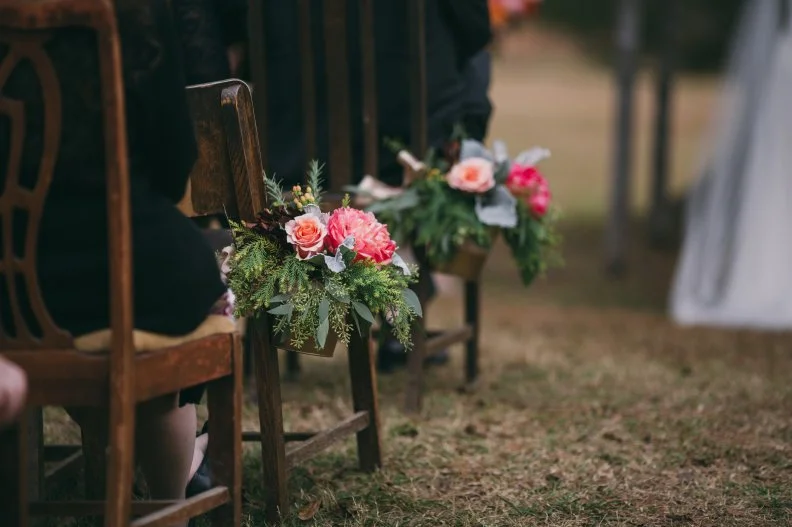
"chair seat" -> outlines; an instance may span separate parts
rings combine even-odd
[[[231,318],[221,315],[210,315],[199,327],[189,334],[181,336],[170,336],[138,330],[133,330],[133,343],[137,353],[144,353],[174,347],[217,334],[229,334],[237,331],[237,324]],[[87,353],[101,353],[106,352],[110,349],[112,334],[111,329],[103,329],[74,338],[74,346],[79,351]]]

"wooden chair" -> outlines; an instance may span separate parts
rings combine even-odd
[[[354,414],[330,429],[309,433],[283,433],[279,364],[277,350],[271,345],[270,328],[266,316],[249,321],[253,328],[261,433],[245,433],[245,440],[262,441],[263,477],[268,521],[275,523],[289,512],[287,473],[289,469],[350,434],[356,434],[360,469],[372,472],[381,465],[381,452],[375,370],[372,362],[372,341],[353,332],[348,351]],[[341,189],[351,181],[340,178],[340,174],[353,175],[346,46],[346,1],[324,1],[324,49],[328,79],[329,121],[333,123],[333,133],[329,135],[330,154],[327,165],[334,176],[329,184],[328,202],[340,201]],[[311,21],[311,0],[299,0],[301,54],[303,58],[302,98],[305,110],[306,163],[317,156],[316,136],[313,44],[310,31]],[[251,65],[255,87],[256,117],[259,122],[266,123],[266,90],[264,42],[264,0],[254,0],[251,4],[249,32],[251,36]],[[364,130],[367,149],[366,170],[376,170],[377,131],[375,116],[373,49],[364,47],[364,62],[369,65],[364,81],[369,89],[364,90]],[[360,0],[363,28],[371,29],[371,9],[373,0]],[[266,160],[266,126],[262,126],[259,134],[262,156]],[[288,367],[294,374],[298,369],[297,354],[289,354]],[[287,449],[285,442],[297,442]],[[369,33],[365,41],[372,41]]]
[[[417,321],[414,337],[415,344],[408,357],[408,377],[405,395],[405,412],[410,413],[417,413],[421,411],[424,387],[424,359],[433,353],[458,343],[465,343],[465,390],[469,391],[476,388],[479,374],[480,308],[480,285],[478,281],[466,281],[464,285],[464,299],[463,310],[464,324],[460,327],[448,330],[427,339],[427,318],[425,309],[423,318]],[[414,153],[421,155],[428,150],[428,116],[426,66],[425,0],[409,0],[410,38],[410,59],[412,142],[411,146]],[[427,262],[424,251],[419,247],[413,247],[420,266],[421,278],[416,291],[423,306],[428,302],[432,268]]]
[[[212,511],[214,526],[239,526],[241,519],[241,348],[239,335],[230,327],[208,319],[198,331],[185,338],[175,339],[134,331],[133,320],[129,186],[128,163],[119,40],[113,6],[109,0],[0,0],[0,47],[6,50],[0,62],[0,114],[10,120],[11,157],[0,202],[0,217],[5,231],[0,272],[9,292],[12,324],[0,327],[0,353],[23,367],[30,379],[29,408],[46,406],[96,406],[109,408],[109,428],[105,500],[97,501],[27,503],[27,427],[20,423],[0,433],[0,505],[4,524],[27,526],[29,515],[60,516],[105,516],[105,526],[120,527],[130,525],[130,516],[137,516],[134,527],[170,525]],[[47,43],[54,37],[66,37],[76,27],[95,33],[99,68],[107,183],[111,310],[111,329],[75,339],[55,326],[43,302],[36,274],[37,231],[61,140],[61,85]],[[137,403],[207,382],[209,408],[214,420],[208,453],[216,484],[212,489],[187,500],[132,502],[135,412]],[[25,109],[21,102],[3,96],[3,88],[18,64],[26,58],[34,65],[44,102],[44,140],[39,177],[31,189],[20,184],[20,161],[26,139]],[[27,214],[27,233],[22,254],[15,254],[12,223],[20,210]],[[26,296],[32,310],[22,310]],[[26,292],[15,287],[24,280]],[[93,467],[92,475],[104,479]]]
[[[333,175],[330,187],[339,194],[344,186],[352,184],[354,175],[352,159],[350,111],[351,107],[347,42],[348,0],[322,0],[324,39],[323,43],[328,103],[328,121],[334,124],[329,139],[330,155],[328,164]],[[465,377],[467,389],[474,387],[479,374],[479,286],[477,282],[467,282],[465,286],[464,325],[426,340],[427,315],[417,323],[414,339],[415,346],[408,359],[408,378],[405,395],[405,409],[412,414],[421,409],[424,381],[424,357],[456,343],[466,343]],[[373,26],[373,0],[361,0],[358,7],[360,14],[361,79],[364,173],[377,177],[378,153],[381,140],[378,135],[376,73]],[[427,116],[425,22],[426,0],[407,0],[410,26],[409,35],[411,106],[409,110],[412,116],[411,149],[421,157],[427,150]],[[306,147],[306,162],[317,155],[316,94],[311,0],[299,0],[299,27],[302,63],[302,77],[301,82],[304,140]],[[266,0],[251,1],[251,61],[256,88],[256,111],[259,122],[266,122],[265,34],[261,20]],[[428,299],[430,269],[420,248],[415,249],[421,268],[421,283],[416,287],[423,305]],[[287,356],[287,373],[289,378],[297,378],[300,369],[299,356],[291,352]],[[263,154],[266,159],[266,127],[262,127],[261,140]]]

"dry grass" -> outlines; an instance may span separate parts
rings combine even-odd
[[[546,167],[570,219],[564,225],[567,265],[527,292],[515,287],[516,274],[502,247],[492,256],[484,284],[484,387],[474,395],[457,392],[462,370],[459,352],[449,366],[429,371],[425,409],[420,419],[407,419],[400,411],[405,377],[401,374],[380,378],[386,468],[372,476],[356,472],[353,441],[325,454],[292,473],[293,501],[297,508],[322,500],[317,515],[307,523],[289,517],[287,525],[347,526],[523,526],[538,525],[755,526],[792,524],[792,400],[790,335],[677,328],[662,313],[675,255],[653,253],[636,243],[630,251],[631,274],[620,283],[604,279],[600,263],[601,216],[608,163],[610,86],[605,72],[581,63],[568,49],[543,36],[532,56],[517,56],[518,46],[507,43],[496,73],[495,99],[499,109],[493,134],[517,142],[538,140],[555,150],[555,158]],[[351,411],[344,353],[330,362],[306,359],[302,381],[284,386],[284,417],[289,429],[313,429],[327,425]],[[675,181],[693,172],[692,161],[711,101],[712,81],[685,79],[677,107]],[[246,526],[263,526],[258,458],[253,450],[248,452],[246,478]],[[453,288],[431,307],[432,325],[452,325],[460,304]],[[74,434],[62,419],[52,419],[48,430],[53,437]],[[648,120],[646,86],[641,88],[641,122]],[[247,425],[256,426],[251,408]]]

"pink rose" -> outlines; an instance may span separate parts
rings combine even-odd
[[[493,163],[483,158],[469,158],[461,161],[452,167],[446,177],[448,183],[450,187],[466,192],[481,194],[487,192],[495,186],[494,171],[494,167]]]
[[[527,203],[531,211],[537,218],[541,218],[547,213],[551,200],[551,194],[549,189],[544,189],[535,193],[529,197]]]
[[[538,217],[542,217],[547,213],[551,200],[551,195],[547,181],[541,174],[536,167],[513,164],[506,181],[506,185],[513,195],[521,199],[527,204],[534,215]]]
[[[325,239],[328,231],[324,221],[323,215],[319,214],[306,213],[293,219],[286,223],[284,228],[286,232],[288,243],[294,245],[299,259],[307,259],[321,252],[323,248]]]
[[[370,259],[376,263],[385,265],[390,263],[397,247],[395,242],[391,239],[387,226],[377,221],[373,214],[356,209],[345,207],[334,210],[327,223],[326,246],[332,253],[336,252],[347,237],[353,236],[355,240],[353,250],[358,253],[355,261]]]

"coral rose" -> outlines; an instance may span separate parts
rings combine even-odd
[[[297,252],[299,259],[307,259],[318,254],[322,251],[327,233],[327,227],[325,224],[324,215],[320,214],[306,213],[286,223],[284,228],[287,235],[287,242],[294,246]]]
[[[506,181],[506,185],[513,195],[522,199],[528,206],[533,214],[538,217],[542,217],[547,213],[551,200],[551,195],[547,181],[541,174],[536,167],[513,164]]]
[[[448,183],[450,187],[466,192],[480,194],[487,192],[495,186],[494,171],[494,166],[492,162],[486,159],[477,157],[473,157],[463,160],[452,167],[446,177]]]
[[[345,207],[334,210],[327,223],[327,229],[326,246],[331,252],[335,253],[347,237],[353,236],[355,240],[353,249],[357,254],[355,261],[369,259],[378,264],[390,264],[397,247],[395,242],[391,239],[387,226],[377,221],[373,214],[356,209]]]

